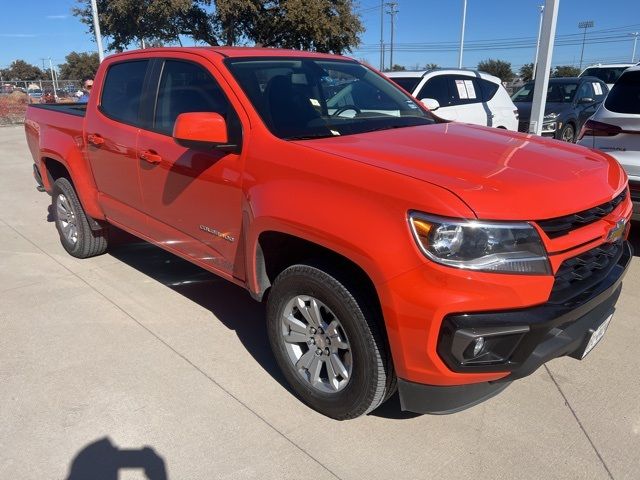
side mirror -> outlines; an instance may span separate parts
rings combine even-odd
[[[173,135],[174,141],[180,145],[189,148],[204,148],[208,149],[213,148],[226,151],[235,151],[238,146],[228,144],[228,133],[225,119],[219,113],[209,112],[190,112],[179,114],[174,124]]]
[[[580,99],[578,103],[583,104],[590,104],[595,102],[595,100],[593,98],[589,97],[584,97]]]
[[[429,98],[425,98],[421,99],[421,101],[430,111],[434,111],[441,107],[440,106],[439,102],[435,99]]]

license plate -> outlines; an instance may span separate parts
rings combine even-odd
[[[614,314],[611,314],[590,336],[589,340],[580,358],[582,359],[601,341]]]

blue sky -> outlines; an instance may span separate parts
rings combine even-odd
[[[85,26],[69,13],[76,0],[33,0],[27,3],[17,2],[3,2],[0,19],[0,67],[5,67],[19,57],[42,67],[42,58],[52,58],[54,64],[62,63],[66,54],[72,51],[93,51],[95,46]],[[485,43],[479,51],[465,50],[464,65],[472,67],[485,58],[500,58],[511,62],[515,68],[532,61],[535,51],[534,43],[538,28],[539,16],[537,8],[544,0],[468,0],[467,23],[465,39],[470,47],[475,42]],[[394,54],[394,62],[411,67],[417,64],[436,63],[442,66],[457,65],[457,51],[416,51],[418,44],[459,41],[462,6],[462,0],[397,0],[399,11],[397,16],[395,44],[399,47]],[[594,20],[596,26],[586,34],[603,38],[608,43],[587,44],[585,48],[585,64],[600,61],[630,61],[633,38],[626,33],[640,31],[640,0],[560,0],[557,34],[563,36],[580,33],[576,24],[583,20]],[[379,65],[379,49],[380,23],[379,0],[359,0],[358,7],[367,30],[362,36],[362,46],[350,55],[356,58],[368,60],[374,67]],[[553,64],[578,64],[580,57],[580,45],[557,46],[554,51]],[[514,39],[524,48],[487,49],[485,40]],[[385,15],[386,42],[389,34],[389,16]],[[429,48],[442,50],[442,44]],[[636,56],[640,56],[640,40]],[[570,41],[577,37],[562,37]]]

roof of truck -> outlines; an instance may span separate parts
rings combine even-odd
[[[342,59],[353,59],[339,55],[298,50],[257,47],[232,47],[224,46],[208,47],[164,47],[133,50],[122,52],[125,54],[142,53],[167,52],[171,51],[178,52],[187,52],[202,54],[203,50],[215,53],[225,57],[233,58],[252,57],[304,57]]]

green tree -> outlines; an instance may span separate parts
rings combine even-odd
[[[359,42],[359,34],[363,32],[362,23],[355,13],[353,0],[150,0],[98,0],[102,33],[109,38],[108,49],[122,50],[133,44],[141,45],[142,41],[180,43],[181,34],[212,45],[234,45],[252,43],[262,46],[301,49],[340,53],[349,50]],[[78,0],[80,6],[72,11],[93,33],[90,0]]]
[[[490,59],[479,62],[477,69],[495,76],[499,78],[504,82],[510,82],[515,75],[511,67],[511,63],[505,61],[499,60]]]
[[[99,57],[97,53],[80,53],[73,51],[65,57],[66,63],[59,65],[60,77],[62,79],[67,79],[80,80],[87,77],[92,78],[94,77],[99,65]]]
[[[30,64],[23,60],[19,59],[12,62],[8,68],[2,70],[2,76],[4,80],[35,80],[46,79],[46,73],[37,66]]]
[[[533,63],[529,63],[524,65],[519,69],[519,75],[524,82],[526,82],[530,81],[533,77]]]
[[[580,74],[580,70],[578,67],[570,66],[556,66],[552,74],[553,77],[576,77]]]

